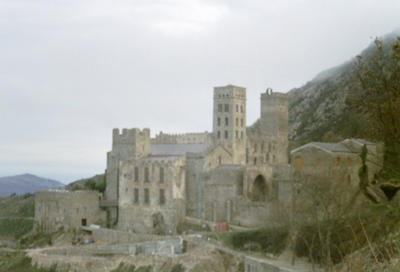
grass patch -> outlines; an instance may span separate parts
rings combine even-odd
[[[31,262],[31,258],[25,255],[25,253],[18,251],[14,252],[0,252],[0,271],[17,272],[56,272],[56,266],[52,266],[51,268],[40,268],[36,266],[32,266]]]
[[[0,235],[12,236],[16,239],[18,239],[33,229],[33,220],[31,219],[15,218],[3,218],[5,219],[0,219]]]
[[[136,269],[135,265],[127,264],[122,262],[122,263],[118,264],[120,265],[115,269],[110,272],[151,272],[152,270],[152,266],[142,266]]]

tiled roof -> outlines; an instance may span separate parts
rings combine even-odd
[[[184,155],[188,152],[196,153],[200,153],[204,152],[208,149],[210,145],[206,144],[152,144],[151,146],[151,150],[150,155],[153,156],[166,156],[164,155],[173,156],[177,156]]]

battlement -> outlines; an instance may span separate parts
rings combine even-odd
[[[261,100],[272,99],[277,98],[284,99],[288,99],[288,94],[279,92],[273,92],[272,88],[267,88],[265,93],[261,93]]]

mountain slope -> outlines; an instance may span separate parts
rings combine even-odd
[[[44,178],[39,177],[29,174],[25,174],[21,175],[12,176],[4,177],[0,177],[0,196],[3,197],[15,193],[19,195],[27,193],[33,193],[38,190],[42,190],[59,188],[63,188],[65,185],[61,182]]]
[[[293,146],[297,146],[312,141],[337,141],[349,137],[372,138],[364,128],[365,117],[357,111],[351,102],[350,96],[358,85],[358,81],[352,75],[356,58],[354,58],[343,64],[320,73],[312,80],[299,88],[292,89],[289,93],[289,115],[290,137]],[[396,31],[379,39],[384,43],[384,50],[390,53],[391,46],[400,34],[400,31]],[[370,44],[360,55],[366,58],[374,53],[376,50],[375,44]]]

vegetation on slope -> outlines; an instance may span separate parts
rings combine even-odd
[[[356,66],[357,59],[354,59],[342,65],[329,70],[322,73],[302,87],[294,89],[289,92],[289,110],[290,138],[292,142],[292,146],[297,146],[312,141],[337,141],[347,138],[354,137],[375,140],[383,140],[373,133],[366,124],[370,121],[364,110],[360,109],[354,102],[352,94],[359,93],[360,87],[360,81],[355,72],[359,67]],[[382,40],[383,44],[382,51],[386,57],[392,55],[392,46],[396,41],[396,32],[386,36]],[[378,50],[376,46],[372,44],[360,54],[367,64],[372,62],[372,56],[376,55]],[[386,64],[387,58],[381,60]]]
[[[10,240],[17,240],[27,233],[31,231],[33,227],[34,207],[34,196],[31,194],[27,194],[22,196],[15,196],[0,198],[0,238]]]

